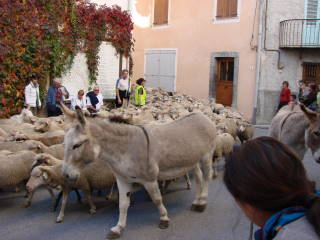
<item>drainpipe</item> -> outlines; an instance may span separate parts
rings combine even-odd
[[[259,7],[259,22],[258,41],[257,57],[256,64],[256,78],[255,89],[254,102],[252,120],[252,124],[256,124],[257,112],[257,106],[259,89],[261,73],[261,62],[262,44],[263,24],[263,14],[264,0],[260,0]]]
[[[284,68],[285,67],[281,65],[281,53],[279,49],[268,49],[267,46],[267,30],[268,16],[269,4],[269,0],[266,0],[265,12],[264,27],[264,51],[269,52],[274,52],[278,53],[278,70],[280,70]]]

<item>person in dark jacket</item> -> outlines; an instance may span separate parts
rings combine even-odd
[[[320,191],[316,191],[313,184],[308,178],[301,160],[287,146],[273,138],[269,137],[261,137],[246,142],[242,145],[235,147],[233,151],[226,159],[224,178],[224,182],[228,190],[235,199],[235,201],[247,217],[255,224],[261,228],[255,232],[255,240],[272,240],[270,239],[285,240],[320,239]]]
[[[289,88],[289,83],[286,81],[285,80],[282,84],[282,89],[280,95],[280,101],[278,107],[277,111],[278,110],[280,110],[283,106],[288,105],[289,101],[290,103],[290,98],[291,92]]]
[[[48,117],[57,116],[62,115],[63,114],[61,110],[58,106],[59,103],[65,101],[63,100],[69,97],[69,94],[67,90],[64,86],[60,85],[62,84],[62,79],[55,79],[52,85],[49,87],[48,92],[46,98],[47,109]]]

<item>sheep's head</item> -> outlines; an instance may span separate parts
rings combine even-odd
[[[50,120],[46,119],[39,119],[39,120],[35,122],[34,130],[38,132],[43,132],[41,133],[49,131],[50,127]]]

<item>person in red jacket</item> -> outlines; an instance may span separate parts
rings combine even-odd
[[[289,83],[286,81],[285,80],[282,84],[282,89],[280,95],[280,102],[278,106],[278,110],[282,108],[283,106],[288,105],[288,104],[290,101],[291,92],[289,88]]]

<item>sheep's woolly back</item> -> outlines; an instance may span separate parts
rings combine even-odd
[[[8,155],[0,155],[0,188],[7,187],[12,187],[17,185],[23,181],[28,180],[30,176],[30,172],[32,164],[36,155],[36,154],[30,151],[22,151],[17,153]]]

